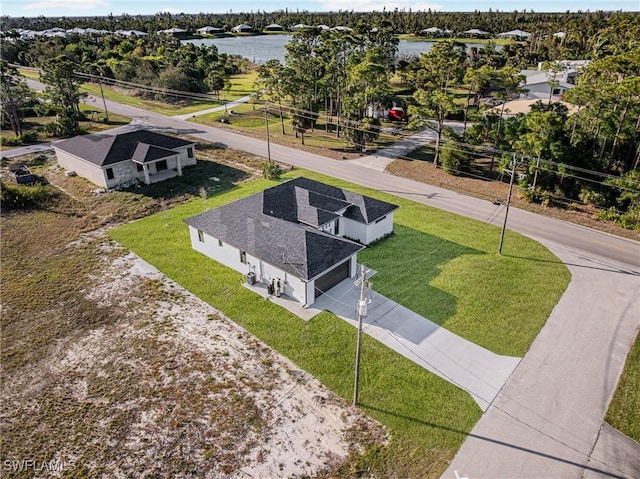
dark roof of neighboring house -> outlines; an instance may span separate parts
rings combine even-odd
[[[262,213],[266,194],[272,188],[184,220],[187,224],[252,255],[301,279],[310,280],[337,264],[349,258],[365,247],[353,242],[325,233],[308,226]]]
[[[140,142],[137,145],[131,158],[135,163],[142,163],[149,162],[163,158],[165,158],[176,154],[177,151],[155,146]]]
[[[170,136],[146,130],[138,130],[114,135],[83,135],[64,140],[53,145],[56,148],[88,161],[98,166],[103,166],[131,159],[136,153],[141,143],[155,149],[150,152],[148,148],[145,153],[150,155],[147,159],[139,160],[139,162],[162,158],[159,148],[169,150],[194,144],[193,142]]]

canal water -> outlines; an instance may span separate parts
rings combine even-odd
[[[196,45],[215,45],[220,53],[224,53],[232,55],[239,55],[248,59],[255,64],[263,64],[272,59],[277,59],[284,64],[285,46],[291,39],[293,35],[285,34],[280,35],[236,36],[229,37],[185,40],[184,42],[194,43]],[[399,56],[418,56],[422,53],[427,53],[431,48],[434,42],[424,41],[412,41],[400,40],[398,47],[398,52]],[[467,48],[474,47],[483,48],[484,44],[467,43]]]

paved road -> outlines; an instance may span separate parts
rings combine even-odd
[[[508,477],[580,478],[603,475],[603,471],[615,471],[611,477],[639,477],[640,445],[624,441],[603,424],[603,418],[621,372],[630,346],[640,325],[640,243],[520,210],[511,207],[508,227],[541,242],[566,263],[572,274],[572,282],[543,329],[500,394],[476,426],[443,477],[465,476],[473,479]],[[503,224],[504,207],[429,185],[389,175],[366,166],[326,158],[271,143],[271,155],[273,159],[391,193],[422,203],[497,225]],[[267,156],[264,142],[225,131],[193,124],[109,102],[109,110],[134,118],[134,124],[170,129],[260,155]],[[512,251],[507,243],[502,253],[526,258],[527,251]]]

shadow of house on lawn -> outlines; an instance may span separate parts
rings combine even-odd
[[[372,289],[379,293],[437,324],[442,325],[457,312],[457,297],[430,284],[440,273],[445,264],[464,255],[482,255],[486,253],[396,223],[394,227],[394,235],[364,250],[359,256],[359,262],[364,263],[378,272],[372,279]]]

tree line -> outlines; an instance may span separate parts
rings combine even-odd
[[[384,10],[376,12],[356,12],[347,10],[334,12],[315,12],[284,10],[269,12],[262,11],[219,14],[202,13],[198,14],[174,14],[163,12],[153,15],[110,15],[102,17],[36,17],[32,18],[0,16],[0,29],[5,32],[18,28],[40,30],[55,27],[70,29],[77,27],[102,29],[111,31],[135,29],[152,34],[158,31],[178,26],[191,32],[205,26],[214,26],[229,31],[235,26],[242,23],[250,25],[257,31],[262,31],[268,25],[275,23],[287,29],[297,24],[339,26],[354,28],[361,26],[390,29],[395,34],[405,33],[419,35],[425,29],[433,27],[452,30],[452,36],[460,36],[464,31],[475,28],[489,32],[491,36],[516,29],[524,30],[532,34],[526,46],[530,54],[541,61],[564,59],[593,58],[629,51],[640,40],[640,15],[632,12],[610,11],[552,13],[537,13],[532,11],[442,12],[398,9]],[[564,32],[564,36],[556,37],[554,33]]]

